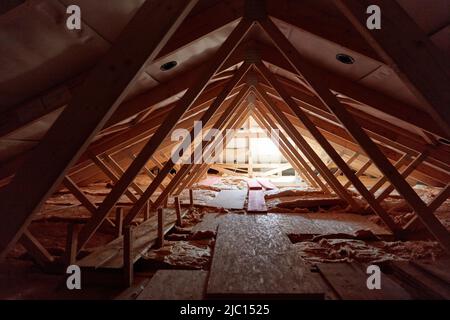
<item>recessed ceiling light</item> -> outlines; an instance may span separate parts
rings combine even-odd
[[[340,53],[336,55],[336,59],[342,63],[347,64],[353,64],[355,62],[354,58],[346,54]]]
[[[160,68],[162,72],[163,71],[168,71],[172,69],[178,65],[177,61],[169,61],[169,62],[162,64]]]

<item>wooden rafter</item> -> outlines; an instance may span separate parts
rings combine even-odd
[[[259,22],[263,29],[271,38],[276,46],[289,62],[299,75],[300,73],[321,100],[327,107],[339,120],[349,133],[371,159],[381,172],[388,177],[391,182],[408,203],[415,211],[429,231],[441,244],[448,251],[450,251],[450,234],[446,229],[432,213],[412,188],[384,155],[372,140],[371,140],[346,109],[337,99],[334,94],[330,91],[310,68],[301,58],[298,53],[292,45],[270,19],[263,19]]]
[[[134,16],[110,51],[89,75],[80,89],[58,119],[50,129],[38,147],[32,151],[29,158],[23,165],[5,191],[0,196],[0,206],[5,223],[0,228],[0,259],[4,257],[13,244],[17,241],[31,220],[34,214],[39,210],[46,198],[50,196],[60,184],[67,171],[75,162],[88,145],[93,137],[103,126],[125,97],[133,82],[146,62],[153,60],[191,10],[196,4],[198,0],[191,0],[184,2],[171,3],[165,2],[145,2]],[[142,41],[136,34],[141,34],[145,30],[151,30],[151,35],[146,37],[146,41]],[[25,191],[27,194],[26,201],[17,201],[18,196]],[[48,161],[49,154],[54,161]],[[95,87],[95,94],[91,93]],[[97,85],[102,82],[102,86]]]
[[[79,249],[83,247],[98,228],[109,212],[146,163],[173,129],[179,120],[192,105],[207,85],[212,76],[221,68],[227,59],[232,53],[252,27],[252,23],[243,18],[223,44],[210,62],[206,71],[197,79],[197,83],[188,89],[176,106],[152,136],[133,162],[102,203],[96,213],[80,232]],[[144,203],[138,201],[137,203],[142,210]],[[143,197],[147,194],[144,193]]]

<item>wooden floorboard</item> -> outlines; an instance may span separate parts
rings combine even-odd
[[[449,285],[450,285],[450,258],[445,258],[447,259],[441,259],[434,261],[412,261],[413,264],[421,269],[425,271],[429,274],[441,280]]]
[[[260,190],[249,190],[248,197],[248,201],[247,212],[250,213],[267,213],[268,210],[266,204],[264,196],[264,191]]]
[[[367,281],[369,275],[362,270],[366,269],[363,265],[355,263],[325,263],[317,265],[322,275],[328,284],[333,288],[340,299],[347,300],[405,300],[412,299],[411,295],[403,288],[391,279],[388,275],[381,273],[381,289],[368,290]]]
[[[158,270],[148,284],[137,298],[137,300],[201,300],[204,298],[205,288],[207,277],[207,271],[197,270]]]
[[[231,209],[244,209],[244,204],[247,197],[247,190],[221,190],[216,197],[208,202],[208,206],[220,208]]]
[[[420,298],[439,299],[443,299],[450,300],[450,286],[444,281],[438,278],[410,262],[402,262],[396,261],[389,264],[395,275],[409,286],[416,289],[416,293]],[[449,269],[447,264],[445,270]]]
[[[269,179],[259,178],[258,177],[257,181],[264,189],[269,190],[276,190],[278,189]]]
[[[262,190],[263,187],[261,185],[256,179],[247,179],[247,183],[249,190]]]
[[[111,242],[95,251],[81,260],[77,261],[77,265],[86,268],[110,268],[117,269],[123,267],[123,236],[120,236]],[[135,262],[153,246],[157,237],[157,216],[155,212],[149,219],[133,229],[134,236],[133,247],[133,261]],[[164,231],[167,232],[176,224],[176,215],[174,207],[165,209],[165,218]],[[182,216],[186,215],[187,210],[186,209],[182,211]]]
[[[206,291],[209,298],[295,298],[322,299],[324,295],[324,289],[319,275],[310,271],[298,254],[293,251],[289,239],[273,221],[265,216],[229,215],[219,226],[211,269]]]

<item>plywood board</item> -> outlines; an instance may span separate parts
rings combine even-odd
[[[208,202],[208,206],[220,208],[231,209],[243,209],[244,205],[247,195],[247,190],[221,190],[216,196],[215,198]]]
[[[201,300],[204,298],[204,294],[207,276],[207,272],[200,270],[158,270],[156,273],[138,297],[137,300]]]
[[[412,299],[409,293],[385,274],[381,272],[381,290],[376,289],[370,290],[367,286],[367,280],[369,275],[364,272],[364,266],[354,263],[330,263],[328,264],[319,264],[317,265],[321,273],[328,283],[335,291],[339,297],[344,300],[401,300]]]
[[[312,273],[299,256],[292,248],[290,241],[278,226],[265,216],[234,215],[229,217],[219,225],[214,254],[207,287],[207,297],[216,298],[320,298],[324,298],[324,288],[318,274]]]

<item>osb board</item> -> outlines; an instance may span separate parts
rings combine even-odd
[[[202,218],[202,221],[197,224],[192,228],[192,232],[205,231],[212,231],[216,232],[219,224],[228,214],[224,212],[210,213],[212,212],[206,212]]]
[[[209,206],[213,207],[229,209],[243,209],[244,205],[247,195],[247,190],[221,190],[214,199],[210,200],[208,203]]]
[[[136,300],[202,300],[204,297],[205,288],[207,277],[207,272],[199,270],[158,270]]]
[[[283,297],[300,298],[314,298],[323,299],[324,291],[320,277],[316,274],[312,273],[299,256],[292,250],[290,241],[281,229],[274,223],[273,219],[269,219],[265,216],[229,215],[219,226],[211,269],[207,287],[207,297],[214,298],[279,298]]]
[[[89,255],[77,262],[80,267],[103,268],[123,268],[123,236],[121,236],[104,246],[99,248]],[[133,256],[133,261],[136,262],[152,246],[157,238],[157,231],[158,219],[155,212],[149,219],[133,229],[133,248],[132,252]],[[164,209],[165,215],[164,231],[167,232],[175,225],[176,219],[176,213],[174,208]],[[182,215],[184,216],[187,210],[183,210]]]
[[[385,274],[381,272],[381,289],[368,289],[367,284],[368,274],[362,270],[366,268],[363,265],[355,263],[325,263],[323,264],[317,264],[318,269],[326,281],[335,291],[340,299],[347,300],[405,300],[412,299],[411,295],[403,288]]]

